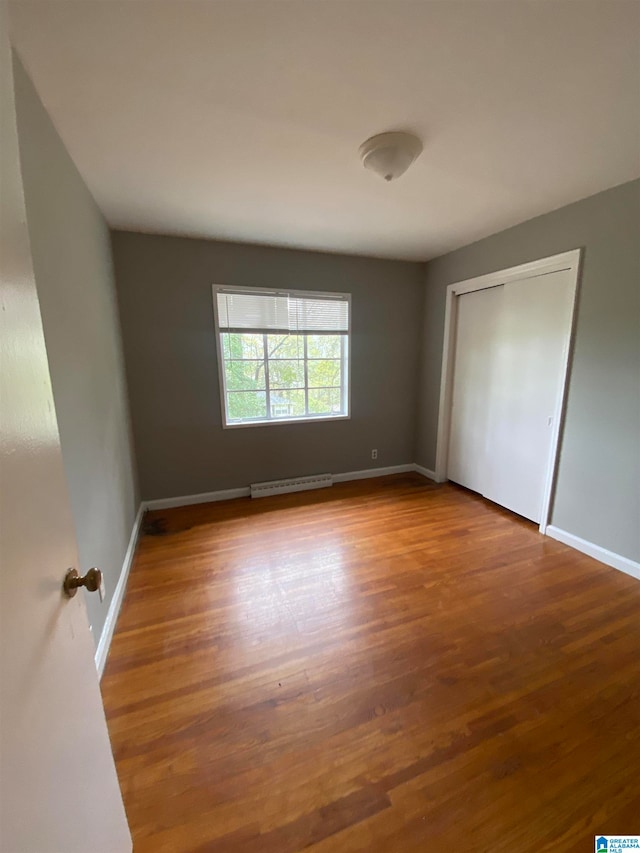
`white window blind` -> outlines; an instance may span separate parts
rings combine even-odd
[[[250,331],[260,333],[315,333],[336,334],[349,332],[349,304],[348,297],[341,294],[322,296],[314,294],[308,297],[297,293],[293,294],[273,292],[245,292],[220,289],[217,294],[218,320],[220,331]]]

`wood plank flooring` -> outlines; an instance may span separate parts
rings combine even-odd
[[[337,485],[322,491],[189,507],[148,514],[102,684],[109,728],[136,853],[265,853],[446,850],[464,853],[575,853],[593,850],[594,834],[640,833],[640,582],[538,534],[535,526],[453,485],[438,486],[412,474]]]

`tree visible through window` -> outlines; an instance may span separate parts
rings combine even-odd
[[[236,290],[217,288],[215,302],[218,327],[225,422],[227,426],[263,422],[348,417],[348,400],[349,298],[342,294],[306,294],[298,292],[276,293],[258,290]]]

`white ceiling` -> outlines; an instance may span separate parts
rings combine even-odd
[[[12,37],[63,139],[110,224],[116,228],[211,237],[398,258],[424,260],[640,175],[640,2],[574,0],[462,0],[228,0],[73,0],[12,3]],[[360,166],[357,146],[371,134],[396,129],[416,131],[426,143],[422,156],[399,181],[387,184]]]

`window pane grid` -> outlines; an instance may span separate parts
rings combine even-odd
[[[302,357],[298,358],[279,357],[275,358],[272,355],[268,360],[272,362],[285,361],[297,361],[301,363],[306,362],[332,361],[339,362],[342,360],[338,358],[310,358],[306,359]],[[224,358],[225,362],[230,363],[239,362],[243,363],[248,362],[257,362],[261,363],[265,360],[261,358]]]
[[[226,394],[254,394],[259,393],[266,394],[266,388],[251,389],[247,388],[248,389],[236,389],[228,390]],[[307,386],[306,390],[318,390],[337,391],[341,390],[341,386]],[[271,391],[302,391],[306,389],[303,386],[291,388],[275,388],[271,386]]]
[[[309,354],[309,334],[277,336],[265,332],[261,336],[261,357],[225,357],[225,366],[234,369],[234,365],[251,364],[254,371],[264,369],[264,384],[257,388],[227,388],[227,408],[229,419],[235,422],[310,418],[343,414],[346,409],[346,402],[344,345],[345,335],[334,335],[332,340],[328,341],[329,351],[326,356]],[[332,384],[309,383],[309,365],[314,364],[314,370],[323,368],[337,372],[336,382]],[[240,411],[237,395],[252,395],[254,404],[261,411],[252,414],[248,411]],[[272,375],[288,367],[295,371],[288,384]],[[254,330],[247,349],[252,345],[257,349],[259,338]],[[229,339],[223,343],[224,353],[231,352],[231,345]],[[302,357],[292,354],[299,351],[302,342]],[[331,357],[335,353],[340,353],[340,357]],[[242,350],[246,349],[241,338]],[[227,332],[222,335],[226,337],[231,333]]]
[[[235,332],[228,326],[220,331],[226,422],[231,424],[340,417],[348,416],[347,360],[348,356],[348,333],[342,331],[296,330],[280,332],[272,328],[267,330],[244,328]]]
[[[298,361],[301,363],[305,361],[309,362],[324,361],[333,361],[340,362],[339,358],[322,359],[318,358],[312,358],[304,359],[303,357],[297,358],[279,357],[275,358],[272,356],[268,358],[271,362],[278,361]],[[263,359],[261,358],[224,358],[225,362],[231,363],[236,362],[258,362],[262,363]]]

